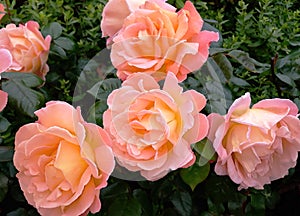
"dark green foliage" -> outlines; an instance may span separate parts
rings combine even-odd
[[[45,82],[31,74],[7,73],[1,74],[0,88],[9,93],[9,104],[0,115],[0,215],[38,215],[35,209],[26,202],[15,176],[17,172],[13,166],[14,136],[19,127],[36,120],[34,111],[44,106],[45,102],[52,100],[62,100],[81,107],[84,119],[102,126],[102,114],[107,108],[106,100],[109,93],[121,86],[121,81],[116,78],[114,69],[109,61],[109,50],[105,49],[105,40],[101,37],[100,24],[102,10],[107,0],[88,0],[84,1],[66,0],[53,0],[41,1],[27,0],[25,1],[10,1],[11,17],[5,16],[0,24],[1,28],[11,20],[17,24],[32,20],[37,21],[40,25],[44,36],[52,35],[51,51],[48,62],[50,69]],[[205,115],[214,112],[225,114],[233,101],[246,92],[251,93],[253,103],[263,99],[278,97],[291,99],[300,107],[300,4],[298,0],[261,0],[257,1],[243,0],[212,0],[202,1],[194,0],[193,2],[205,21],[203,29],[219,31],[221,40],[211,45],[210,57],[200,70],[189,75],[182,85],[185,90],[193,89],[204,94],[208,100],[204,111]],[[300,215],[299,204],[300,166],[291,169],[289,175],[265,186],[264,190],[251,189],[238,191],[238,186],[227,177],[214,175],[214,165],[216,158],[211,145],[206,139],[192,146],[197,158],[196,163],[191,167],[171,172],[164,178],[154,182],[142,182],[126,181],[111,177],[108,186],[101,190],[100,194],[102,206],[101,211],[94,215],[107,216],[115,215],[134,216],[165,216],[170,215],[174,216],[263,215]],[[184,4],[184,0],[168,0],[173,5],[180,9]]]

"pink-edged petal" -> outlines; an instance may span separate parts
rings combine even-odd
[[[184,135],[184,137],[190,144],[195,143],[201,140],[205,137],[206,137],[209,129],[209,123],[207,117],[203,114],[199,113],[195,118],[194,124],[192,128]]]
[[[127,78],[127,80],[123,82],[122,86],[130,86],[134,88],[138,91],[142,92],[160,88],[158,84],[153,77],[147,74],[143,73],[135,73]]]
[[[5,15],[5,9],[4,5],[0,3],[0,22],[1,20]],[[0,59],[1,59],[1,58],[0,57]]]
[[[247,93],[234,101],[232,105],[231,105],[225,118],[227,119],[224,121],[228,122],[231,117],[236,117],[241,115],[248,111],[250,108],[251,100],[250,93],[247,92]]]
[[[7,104],[8,98],[8,94],[5,92],[0,90],[0,112],[4,109]]]
[[[254,105],[253,106],[252,108],[268,110],[272,112],[277,112],[277,110],[281,110],[287,107],[289,108],[289,110],[288,114],[291,115],[295,116],[297,115],[299,110],[298,109],[297,105],[290,100],[288,99],[279,99],[275,98],[277,99],[267,99],[260,101]]]
[[[224,124],[225,120],[226,119],[222,116],[216,113],[210,113],[207,118],[209,122],[209,129],[208,134],[207,136],[210,141],[213,142],[215,141],[217,137],[216,136],[216,132],[220,126]],[[222,139],[224,135],[221,137],[220,138]]]
[[[179,15],[187,11],[188,16],[189,20],[188,23],[188,27],[189,31],[187,33],[184,37],[185,38],[189,38],[195,34],[199,33],[203,25],[203,21],[201,17],[191,1],[186,1],[184,6],[178,13]]]
[[[76,112],[75,108],[73,107],[69,104],[65,102],[57,101],[51,101],[46,104],[46,107],[36,111],[35,113],[38,117],[38,123],[42,124],[43,126],[48,127],[56,126],[64,128],[74,134],[75,133],[74,122],[74,112]],[[60,117],[64,116],[64,118]]]
[[[12,61],[13,59],[11,53],[6,49],[1,49],[0,47],[0,60],[1,58],[0,65],[0,73],[4,72],[12,65]]]
[[[167,92],[176,100],[181,93],[182,93],[183,89],[178,85],[178,81],[175,75],[174,74],[169,72],[166,77],[163,88],[163,90]]]
[[[272,112],[267,110],[259,109],[252,108],[243,113],[238,116],[232,116],[232,117],[231,121],[246,125],[258,127],[266,129],[270,129],[281,120],[288,114],[289,110],[288,108],[277,110],[277,112]]]

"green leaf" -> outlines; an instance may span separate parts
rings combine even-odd
[[[213,80],[221,83],[224,84],[226,83],[226,79],[224,74],[220,67],[219,66],[214,59],[210,57],[207,61],[206,64],[203,65],[201,69],[201,72],[210,76]]]
[[[232,77],[231,77],[230,81],[234,84],[238,86],[243,87],[250,86],[250,84],[246,81],[240,78],[234,76]]]
[[[300,111],[300,99],[299,98],[295,98],[294,101],[294,102],[297,106]]]
[[[205,165],[205,164],[215,156],[215,151],[211,142],[206,138],[198,142],[193,145],[193,149],[195,149],[197,153],[198,153],[202,156],[199,159],[198,164],[201,166]]]
[[[192,165],[192,166],[180,170],[180,175],[183,181],[190,186],[193,191],[197,185],[206,179],[209,173],[210,169],[210,164],[208,163],[204,164],[206,165],[201,166],[197,162]]]
[[[60,47],[60,46],[53,44],[55,45],[51,46],[50,54],[51,53],[52,53],[59,56],[64,59],[65,59],[67,58],[66,53],[63,48]]]
[[[153,209],[150,201],[147,194],[144,190],[140,189],[135,189],[133,192],[133,197],[137,200],[138,200],[142,207],[143,211],[143,215],[145,216],[149,215],[149,216],[153,215]]]
[[[288,76],[284,74],[278,73],[276,75],[280,80],[289,85],[293,87],[297,86],[296,85],[294,81]]]
[[[39,87],[43,82],[40,78],[33,74],[27,73],[19,73],[16,72],[12,73],[2,73],[2,77],[6,79],[2,83],[2,89],[9,94],[9,103],[16,107],[19,111],[24,113],[29,116],[34,117],[34,112],[41,107],[44,102],[44,95],[39,92],[31,88]]]
[[[65,50],[73,50],[74,48],[74,43],[71,39],[64,37],[60,37],[56,39],[55,38],[54,43]]]
[[[119,79],[115,78],[107,78],[109,79],[102,80],[97,83],[89,90],[87,92],[95,97],[100,100],[106,101],[107,98],[110,93],[121,86],[121,82]]]
[[[228,81],[233,75],[233,68],[230,62],[226,56],[222,53],[218,53],[218,54],[213,56],[213,58],[220,68],[225,76]]]
[[[209,212],[213,214],[214,215],[224,215],[225,208],[223,204],[224,203],[215,203],[210,199],[208,197],[207,202],[209,210]]]
[[[0,202],[4,199],[7,193],[8,189],[8,180],[9,180],[5,175],[0,172]]]
[[[103,123],[103,114],[105,110],[107,110],[108,107],[106,102],[102,101],[98,101],[92,105],[89,110],[88,115],[88,122],[97,123],[98,125],[102,125]]]
[[[108,213],[109,216],[141,216],[142,214],[142,209],[140,204],[136,199],[132,198],[127,199],[123,198],[119,198],[121,199],[116,199],[111,205],[109,208]]]
[[[109,185],[101,190],[101,199],[108,201],[110,201],[110,202],[116,199],[116,198],[123,197],[129,193],[129,188],[128,184],[123,181],[119,181],[121,182],[116,182],[112,184]]]
[[[0,146],[0,162],[5,162],[12,161],[14,152],[13,147],[9,146]]]
[[[187,192],[179,191],[175,191],[175,192],[170,198],[171,201],[175,208],[181,216],[190,216],[192,212],[192,200],[191,195]]]
[[[249,54],[243,51],[239,50],[233,50],[227,54],[229,56],[236,60],[238,62],[242,65],[249,71],[253,72],[258,73],[264,72],[267,68],[270,68],[270,65],[268,64],[264,64],[259,62],[252,58],[250,58]],[[261,69],[257,69],[255,66],[261,67]]]
[[[283,58],[277,60],[275,67],[278,69],[280,69],[284,67],[286,66],[284,65],[290,64],[294,62],[298,59],[299,59],[300,53],[300,49],[288,55]]]
[[[258,193],[252,193],[250,197],[251,197],[251,206],[252,206],[256,209],[265,209],[265,198],[262,194]]]
[[[0,116],[0,133],[5,132],[11,124],[10,123],[8,120],[1,115]]]
[[[62,27],[58,22],[53,22],[51,23],[45,27],[44,28],[42,31],[42,32],[44,36],[49,35],[51,36],[53,40],[59,37],[62,33],[63,28]]]

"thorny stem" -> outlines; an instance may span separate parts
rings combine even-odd
[[[275,64],[276,64],[278,57],[278,55],[277,52],[275,56],[271,58],[271,78],[276,88],[277,92],[279,96],[282,96],[282,92],[279,85],[277,85],[275,71]]]
[[[10,21],[13,22],[11,16],[11,12],[10,12],[8,0],[5,0],[6,7],[7,13],[8,16]]]

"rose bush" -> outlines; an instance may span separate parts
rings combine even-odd
[[[219,175],[228,175],[235,183],[240,184],[239,189],[251,187],[258,189],[263,189],[264,185],[268,184],[272,181],[283,177],[288,174],[288,170],[296,165],[298,154],[300,150],[300,121],[297,116],[298,110],[296,104],[287,99],[267,99],[259,102],[249,108],[251,101],[250,94],[247,93],[232,104],[228,112],[224,117],[217,114],[210,114],[208,118],[210,122],[210,129],[208,137],[213,143],[213,145],[218,155],[218,159],[215,168],[215,172]]]
[[[52,37],[48,35],[45,39],[39,30],[39,24],[33,21],[29,21],[24,25],[20,24],[18,28],[15,24],[9,24],[4,28],[0,29],[0,50],[8,50],[6,57],[12,60],[10,65],[7,70],[7,72],[26,72],[35,74],[39,76],[43,79],[45,79],[45,76],[49,70],[47,63],[48,56],[50,48],[51,38]]]
[[[120,165],[124,166],[131,171],[140,171],[142,176],[149,180],[156,180],[163,177],[171,170],[175,170],[182,167],[187,167],[193,164],[195,160],[195,156],[190,145],[202,139],[207,135],[208,127],[208,122],[206,116],[198,112],[203,109],[206,103],[205,97],[201,94],[193,90],[183,92],[174,74],[168,73],[162,90],[156,81],[150,75],[142,73],[136,73],[123,82],[122,87],[113,91],[109,96],[107,101],[109,108],[104,113],[103,119],[104,127],[111,135],[113,140],[111,144],[112,149]]]
[[[111,141],[108,135],[103,129],[96,125],[85,122],[82,118],[79,109],[75,109],[70,105],[64,102],[54,101],[46,103],[46,107],[39,110],[35,113],[38,117],[38,121],[21,127],[16,134],[15,141],[14,165],[18,170],[17,177],[28,203],[36,207],[41,215],[85,215],[90,211],[94,213],[99,211],[101,206],[99,197],[100,189],[107,185],[107,180],[114,167],[114,159],[111,149],[107,146]]]
[[[114,37],[111,53],[111,59],[113,64],[117,69],[117,74],[120,79],[125,80],[131,74],[138,72],[143,72],[152,75],[157,80],[163,80],[168,72],[174,73],[180,82],[186,79],[187,74],[200,68],[208,58],[208,51],[210,43],[219,39],[218,33],[209,31],[201,31],[204,22],[191,2],[187,1],[182,9],[177,13],[175,8],[161,1],[147,1],[128,16],[124,21],[122,28]]]

